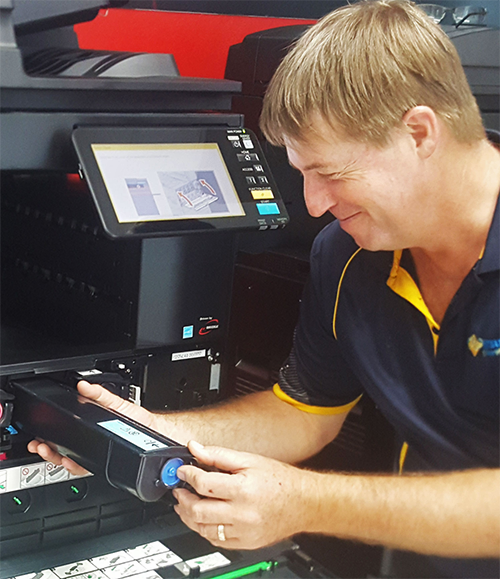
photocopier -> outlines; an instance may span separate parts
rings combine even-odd
[[[284,228],[290,218],[256,136],[244,126],[243,115],[231,112],[231,98],[240,91],[240,82],[180,77],[173,55],[80,50],[72,25],[94,18],[102,8],[127,6],[125,0],[0,0],[1,332],[0,363],[0,578],[86,579],[268,576],[279,577],[317,577],[330,576],[292,541],[261,550],[245,552],[217,549],[185,527],[175,513],[170,489],[177,485],[176,467],[193,459],[185,447],[78,395],[76,385],[80,379],[101,383],[117,395],[157,412],[202,406],[225,397],[228,371],[228,329],[237,235],[242,231],[267,231]],[[88,469],[89,475],[77,476],[28,452],[25,445],[33,438],[47,440]]]

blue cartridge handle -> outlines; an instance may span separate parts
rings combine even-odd
[[[176,487],[180,480],[177,476],[177,469],[184,464],[185,464],[183,460],[179,458],[172,458],[167,461],[163,467],[161,473],[161,480],[164,485],[170,488]]]

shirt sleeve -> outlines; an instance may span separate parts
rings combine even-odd
[[[311,253],[310,279],[304,290],[299,319],[295,332],[292,350],[286,362],[280,371],[278,382],[274,388],[274,393],[281,399],[307,412],[322,414],[333,414],[346,412],[356,404],[363,392],[363,387],[343,357],[340,347],[333,334],[333,317],[337,290],[344,267],[351,257],[358,249],[351,237],[346,235],[335,222],[326,227],[315,240]]]

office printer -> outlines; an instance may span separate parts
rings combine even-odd
[[[232,96],[240,90],[239,82],[181,78],[172,56],[79,50],[72,24],[95,17],[100,8],[127,4],[110,0],[0,0],[1,47],[1,256],[0,445],[0,577],[65,577],[213,577],[228,573],[272,573],[275,577],[326,576],[291,542],[262,551],[246,553],[219,551],[189,531],[177,520],[168,491],[159,497],[146,494],[124,478],[124,469],[161,466],[161,479],[154,482],[167,487],[175,477],[158,453],[174,444],[117,417],[103,418],[74,392],[79,378],[102,383],[114,393],[154,410],[172,410],[197,406],[223,398],[227,385],[227,340],[236,235],[245,230],[260,232],[284,227],[289,218],[257,139],[243,124],[243,116],[230,112]],[[85,452],[86,436],[96,457],[111,457],[103,470],[79,478],[26,452],[27,441],[49,431],[68,452]],[[101,445],[103,435],[112,442]]]

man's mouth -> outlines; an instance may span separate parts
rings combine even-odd
[[[359,215],[360,215],[361,212],[358,211],[345,217],[337,217],[337,218],[341,225],[346,224]]]

